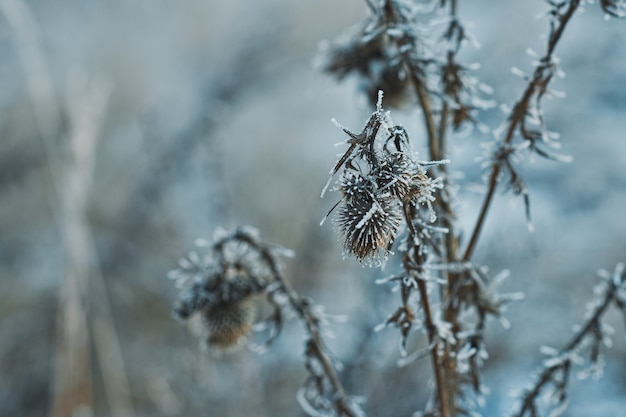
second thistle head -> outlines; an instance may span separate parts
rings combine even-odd
[[[262,286],[257,282],[249,277],[239,275],[228,277],[222,274],[211,274],[190,286],[183,292],[174,312],[177,317],[182,320],[189,320],[195,331],[200,334],[207,346],[223,350],[237,346],[250,333],[254,320],[254,296],[263,290]]]
[[[238,346],[249,336],[255,324],[256,309],[261,303],[260,295],[264,294],[274,310],[272,317],[259,322],[260,327],[268,328],[271,334],[267,344],[279,333],[281,318],[280,285],[276,286],[280,267],[278,256],[291,256],[290,251],[261,241],[256,230],[249,227],[239,227],[229,231],[217,230],[213,242],[201,240],[196,244],[205,252],[204,257],[193,251],[179,261],[179,266],[167,275],[175,280],[181,291],[173,314],[178,318],[188,323],[193,331],[199,334],[205,346],[222,351]]]

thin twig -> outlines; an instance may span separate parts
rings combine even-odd
[[[528,109],[529,103],[531,99],[538,89],[545,88],[544,72],[552,65],[553,57],[553,53],[566,27],[580,4],[580,0],[571,0],[568,5],[566,12],[558,17],[558,25],[550,33],[545,54],[540,60],[540,65],[537,66],[532,77],[522,95],[521,99],[517,102],[509,116],[509,123],[503,143],[505,146],[510,144],[518,127],[525,117]],[[502,161],[494,161],[488,182],[488,188],[481,206],[479,214],[471,235],[468,245],[464,253],[462,260],[467,262],[472,256],[475,249],[498,183],[502,168]]]
[[[246,233],[241,231],[237,231],[232,235],[232,239],[245,242],[257,250],[270,270],[274,280],[279,284],[284,294],[287,295],[290,305],[305,325],[311,343],[314,348],[313,353],[319,361],[322,366],[324,373],[336,394],[335,403],[338,412],[342,415],[349,417],[359,417],[359,413],[354,410],[332,362],[328,354],[316,319],[309,308],[309,304],[301,298],[283,277],[274,258],[267,248],[261,246]]]
[[[317,324],[308,307],[287,282],[277,270],[272,266],[275,278],[280,284],[284,291],[288,296],[291,305],[305,324],[311,342],[315,348],[313,352],[322,365],[325,374],[337,395],[336,404],[339,412],[343,415],[350,417],[357,417],[357,413],[353,410],[347,397],[346,392],[332,363],[326,352],[325,346]]]
[[[426,324],[427,334],[429,345],[434,347],[430,350],[432,363],[436,382],[438,396],[440,404],[440,409],[441,417],[448,417],[451,415],[449,409],[449,398],[443,371],[443,367],[439,355],[439,348],[438,337],[436,330],[430,305],[426,282],[418,277],[417,282],[418,289],[420,293],[420,300],[424,313]]]
[[[623,265],[618,265],[615,270],[612,277],[607,280],[608,285],[601,302],[594,308],[593,312],[590,316],[565,346],[556,355],[556,357],[562,357],[567,359],[554,365],[545,367],[538,377],[534,385],[524,393],[522,402],[519,411],[512,415],[514,417],[522,417],[536,408],[535,403],[543,388],[549,383],[554,381],[553,376],[554,374],[565,367],[569,367],[572,361],[569,356],[579,348],[586,337],[597,329],[602,318],[612,303],[618,301],[618,292],[624,285],[624,272]]]
[[[458,261],[458,238],[454,226],[455,213],[451,205],[450,194],[445,187],[445,194],[435,202],[439,206],[442,224],[449,232],[444,236],[445,244],[445,257],[444,262],[449,263]],[[446,379],[446,387],[449,404],[452,414],[456,416],[456,399],[458,388],[458,376],[456,361],[456,356],[451,354],[451,347],[446,345],[442,366]],[[447,281],[447,292],[448,300],[444,305],[444,319],[452,324],[452,329],[455,333],[459,330],[458,317],[458,308],[460,304],[455,299],[457,292],[452,290],[458,286],[459,274],[454,272],[444,271],[444,275]],[[437,159],[447,159],[447,131],[449,112],[448,100],[444,99],[441,111],[439,130]],[[448,32],[450,33],[456,19],[457,0],[450,0],[448,14],[450,21]],[[452,66],[455,60],[456,54],[460,46],[460,39],[455,47],[449,46],[446,57],[448,66]],[[444,164],[440,169],[446,185],[449,185],[447,168]]]
[[[449,195],[438,199],[436,203],[441,208],[443,226],[449,231],[445,236],[446,248],[446,256],[445,263],[457,262],[458,240],[454,228],[454,222],[455,214],[450,203]],[[447,100],[443,100],[441,112],[438,139],[437,154],[432,157],[436,160],[440,160],[447,159],[447,151],[446,138],[450,108]],[[450,0],[450,11],[449,9],[450,26],[447,32],[450,32],[453,24],[456,24],[456,18],[457,0]],[[455,48],[449,47],[447,54],[447,61],[448,65],[453,65],[459,44]],[[446,164],[439,167],[447,185],[448,178]],[[452,288],[455,274],[446,273],[448,280],[448,288]],[[450,319],[450,314],[446,314],[446,320]],[[431,154],[436,150],[431,149]]]
[[[419,276],[414,276],[424,271],[416,271],[414,265],[420,268],[423,263],[423,257],[420,253],[420,248],[418,244],[415,244],[411,251],[407,251],[404,258],[403,266],[408,275],[412,277],[416,281],[420,297],[420,302],[424,313],[425,327],[427,331],[428,342],[429,346],[433,346],[430,351],[437,394],[440,405],[440,409],[441,417],[450,417],[449,398],[441,361],[439,354],[439,341],[432,311],[426,282]],[[409,225],[409,241],[416,241],[415,229],[413,227],[410,210],[405,206],[404,214],[407,225]]]
[[[431,102],[425,86],[423,82],[416,73],[414,69],[409,64],[411,78],[422,112],[426,128],[428,139],[428,145],[430,152],[430,160],[439,160],[443,159],[440,152],[437,131],[433,115]]]

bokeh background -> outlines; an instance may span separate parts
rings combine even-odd
[[[63,415],[64,374],[76,374],[87,405],[77,416],[303,416],[294,394],[306,375],[302,363],[303,335],[298,323],[290,323],[272,347],[262,355],[243,349],[220,356],[201,350],[196,339],[170,315],[177,291],[165,275],[200,237],[210,237],[215,228],[246,224],[257,226],[266,240],[294,249],[297,257],[286,262],[286,275],[298,292],[312,297],[330,313],[346,315],[348,322],[332,324],[331,348],[345,364],[343,376],[349,391],[368,397],[365,408],[371,416],[409,416],[424,405],[429,392],[429,360],[396,368],[398,335],[395,330],[371,331],[393,311],[398,295],[373,282],[390,272],[365,268],[345,258],[330,223],[320,228],[319,222],[334,203],[334,196],[318,197],[344,138],[330,118],[358,131],[370,113],[353,80],[337,83],[314,66],[320,40],[334,38],[366,15],[363,0],[152,1],[0,0],[0,416]],[[584,315],[600,267],[610,269],[626,258],[626,46],[626,21],[605,20],[598,6],[592,3],[569,26],[557,50],[567,77],[553,82],[568,97],[545,102],[548,127],[561,133],[564,153],[574,157],[572,164],[526,160],[521,167],[530,189],[535,232],[527,231],[522,201],[499,193],[475,258],[496,272],[507,267],[512,272],[504,290],[525,292],[526,299],[508,307],[509,330],[490,322],[487,343],[491,356],[485,367],[485,382],[491,389],[483,415],[504,416],[515,402],[510,393],[528,386],[542,358],[539,346],[561,346]],[[510,72],[513,65],[529,72],[532,60],[526,49],[542,50],[548,22],[540,16],[547,6],[540,0],[499,2],[459,1],[459,14],[471,27],[482,48],[464,47],[461,60],[482,63],[477,75],[493,88],[496,102],[510,105],[522,92],[524,82]],[[616,329],[613,348],[606,350],[606,373],[600,380],[572,381],[569,416],[618,416],[626,410],[626,346],[622,316],[614,312],[606,318]],[[492,139],[478,130],[453,137],[450,169],[461,174],[459,220],[466,232],[474,220],[483,188],[477,162],[479,144]],[[418,152],[426,149],[418,112],[394,111],[393,118],[405,124]],[[486,125],[495,129],[505,117],[497,110],[481,115]]]

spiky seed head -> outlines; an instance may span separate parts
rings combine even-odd
[[[203,313],[202,319],[207,331],[207,344],[212,347],[222,350],[226,350],[237,346],[241,341],[245,339],[250,332],[254,321],[254,308],[250,299],[244,299],[244,300],[232,303],[220,303],[207,308]]]
[[[250,333],[254,320],[254,303],[255,295],[260,293],[263,289],[262,285],[256,280],[245,274],[230,274],[217,273],[206,276],[203,280],[195,283],[182,293],[174,312],[175,316],[182,320],[188,321],[193,331],[205,339],[208,346],[221,350],[225,350],[234,347]]]
[[[401,222],[401,216],[397,205],[392,201],[376,199],[373,194],[355,194],[359,197],[344,202],[338,211],[335,221],[336,226],[342,235],[345,252],[352,254],[362,261],[366,260],[378,263],[388,255],[388,249],[395,239],[398,228]]]
[[[398,152],[389,155],[387,159],[383,161],[375,174],[379,192],[386,193],[402,202],[410,191],[412,184],[412,179],[416,173],[415,164],[403,153]]]
[[[339,191],[342,193],[344,202],[351,204],[354,202],[362,201],[372,197],[375,191],[374,185],[370,180],[359,173],[351,170],[346,170],[341,176],[339,180]]]

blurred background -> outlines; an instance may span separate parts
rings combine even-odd
[[[303,416],[294,393],[307,374],[302,364],[303,332],[297,323],[289,323],[273,347],[261,356],[244,348],[221,357],[202,350],[188,330],[170,316],[177,291],[165,275],[199,238],[209,238],[215,228],[246,224],[257,226],[265,240],[296,250],[296,258],[287,261],[286,275],[298,292],[312,297],[330,313],[348,316],[349,322],[332,324],[331,350],[345,363],[343,377],[350,392],[368,397],[365,408],[371,416],[408,416],[422,408],[430,390],[428,359],[398,369],[398,333],[394,329],[372,332],[398,304],[398,294],[373,282],[390,272],[365,268],[352,259],[344,259],[331,224],[319,225],[336,196],[318,197],[345,137],[330,121],[331,117],[357,132],[370,114],[352,79],[338,84],[313,66],[320,40],[333,39],[367,14],[362,0],[152,1],[0,0],[0,416],[65,416],[73,395],[86,405],[75,416]],[[561,347],[583,317],[600,267],[611,270],[617,261],[626,261],[626,138],[626,21],[606,20],[595,3],[569,25],[557,51],[567,76],[552,85],[568,97],[545,102],[547,126],[561,133],[564,153],[574,157],[572,164],[525,160],[521,169],[530,188],[535,233],[527,231],[522,201],[500,193],[496,200],[475,259],[497,272],[507,267],[512,273],[503,290],[525,292],[526,299],[508,307],[509,331],[491,321],[486,342],[491,356],[485,367],[485,384],[491,388],[484,416],[505,416],[515,402],[510,393],[528,386],[542,358],[539,346]],[[512,66],[532,70],[527,48],[542,52],[547,26],[544,1],[495,2],[459,0],[459,13],[482,46],[463,48],[461,61],[482,63],[477,75],[493,88],[497,103],[513,104],[525,83],[510,72]],[[614,346],[606,351],[606,373],[600,380],[572,381],[569,416],[621,415],[626,406],[626,347],[623,318],[614,311],[606,317],[615,328]],[[459,219],[466,233],[475,219],[483,187],[477,162],[479,143],[492,139],[478,130],[453,137],[450,169],[461,173]],[[409,110],[392,112],[395,121],[404,123],[418,151],[424,155],[425,143],[419,113]],[[494,129],[505,119],[500,111],[485,113],[481,122]]]

